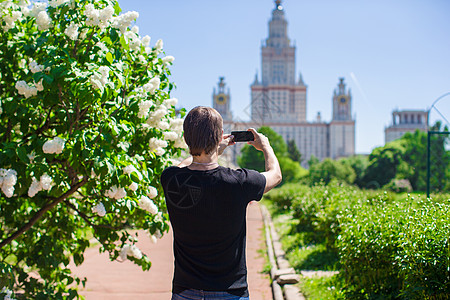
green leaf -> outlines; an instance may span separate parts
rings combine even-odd
[[[17,154],[20,160],[21,160],[26,163],[29,163],[29,159],[27,155],[27,149],[26,151],[25,147],[21,147],[17,148]]]
[[[106,58],[109,63],[112,64],[114,60],[112,55],[111,52],[109,52],[106,54]]]

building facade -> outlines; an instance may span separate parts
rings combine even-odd
[[[392,124],[385,128],[385,143],[387,143],[400,138],[407,132],[413,132],[417,130],[427,131],[428,121],[428,112],[424,110],[404,110],[400,111],[396,110],[392,112]]]
[[[296,78],[296,49],[289,39],[287,32],[287,22],[281,1],[277,0],[269,24],[269,35],[261,48],[261,79],[256,75],[251,87],[250,122],[242,122],[233,120],[230,108],[230,92],[225,93],[225,82],[223,77],[220,78],[217,89],[213,93],[213,107],[219,111],[224,116],[224,131],[245,130],[251,127],[258,128],[262,126],[269,126],[287,141],[294,140],[304,160],[301,164],[307,168],[307,162],[313,154],[320,160],[329,157],[334,159],[355,154],[355,121],[352,115],[352,97],[344,82],[344,78],[340,78],[333,95],[331,104],[333,109],[332,120],[328,123],[321,120],[320,112],[314,122],[308,122],[306,117],[307,101],[307,86],[303,81],[301,73]],[[236,161],[236,157],[240,153],[238,145],[232,155],[232,160]]]

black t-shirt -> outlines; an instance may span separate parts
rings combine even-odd
[[[247,204],[253,200],[260,200],[264,192],[266,181],[264,176],[256,171],[245,169],[233,169],[220,167],[205,171],[191,170],[187,168],[170,167],[164,170],[161,177],[161,181],[164,191],[169,215],[173,230],[175,265],[173,284],[174,292],[189,288],[212,291],[225,291],[242,296],[248,296],[247,283],[247,274],[245,252],[246,228],[246,212]]]

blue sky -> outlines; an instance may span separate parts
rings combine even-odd
[[[307,98],[307,117],[311,122],[319,110],[324,121],[331,120],[331,97],[340,77],[345,77],[345,81],[352,91],[353,99],[353,113],[356,118],[356,153],[370,153],[373,148],[384,144],[384,128],[391,123],[391,112],[395,109],[428,109],[437,98],[450,90],[450,1],[446,0],[338,0],[283,0],[282,4],[288,21],[288,35],[297,48],[296,73],[301,73],[308,87]],[[257,71],[260,75],[261,66],[260,47],[262,42],[268,35],[268,22],[275,4],[273,0],[222,1],[186,0],[118,0],[124,12],[134,10],[141,14],[137,22],[141,35],[152,36],[152,46],[159,39],[163,39],[166,54],[175,56],[172,72],[172,79],[178,87],[171,95],[179,99],[179,106],[189,109],[197,105],[212,106],[212,92],[220,76],[224,76],[231,93],[231,103],[233,114],[241,119],[249,119],[245,111],[250,103],[250,86]],[[450,121],[450,96],[446,96],[435,106]],[[430,116],[432,122],[441,116],[433,109]]]

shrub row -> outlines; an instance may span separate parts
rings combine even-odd
[[[336,254],[339,258],[340,275],[344,281],[344,291],[347,299],[447,299],[450,292],[450,195],[441,195],[433,199],[382,192],[365,191],[352,187],[332,182],[328,185],[320,185],[312,187],[287,185],[270,193],[266,197],[278,212],[290,211],[294,220],[290,222],[292,228],[287,232],[291,237],[291,248],[312,245],[326,245],[327,252]]]

